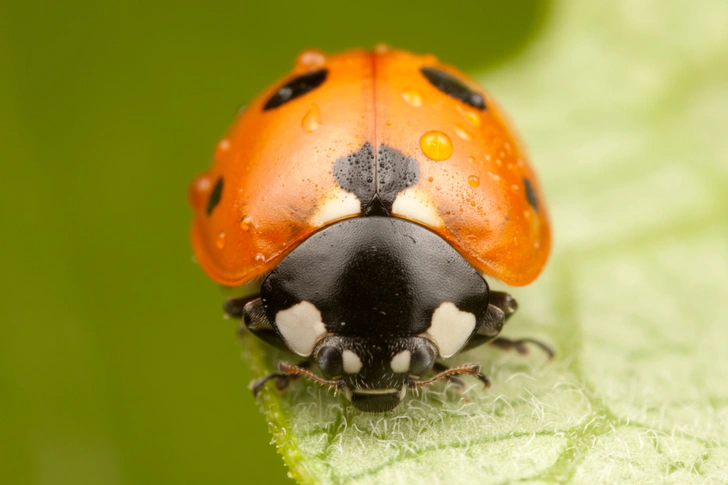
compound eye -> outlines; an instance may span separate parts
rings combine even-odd
[[[329,346],[324,346],[317,352],[317,359],[318,365],[322,373],[326,378],[331,379],[341,377],[343,373],[343,363],[341,350],[335,347]]]
[[[435,351],[429,346],[424,344],[417,347],[412,354],[410,365],[410,374],[417,376],[421,376],[431,370],[434,364],[435,358]]]

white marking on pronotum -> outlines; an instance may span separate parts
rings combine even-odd
[[[465,345],[475,328],[476,318],[474,314],[468,312],[460,311],[452,302],[444,302],[433,313],[431,325],[427,332],[432,340],[438,348],[439,354],[442,358],[448,358],[455,354]]]
[[[363,365],[361,360],[357,354],[350,350],[347,349],[342,352],[343,370],[348,374],[355,374],[359,373]]]
[[[434,227],[442,227],[444,224],[437,211],[436,206],[429,194],[415,187],[410,187],[397,195],[392,207],[392,214],[404,217]]]
[[[320,227],[332,221],[360,214],[361,210],[361,205],[360,201],[356,195],[350,192],[344,190],[339,187],[335,187],[319,205],[316,211],[309,221],[310,225],[316,227]]]
[[[391,359],[390,366],[393,372],[398,373],[404,373],[409,371],[411,356],[411,352],[408,350],[403,350],[398,353]]]
[[[295,353],[301,356],[306,357],[310,356],[316,343],[322,335],[326,334],[326,328],[322,320],[320,311],[311,303],[307,301],[303,301],[285,310],[280,311],[276,314],[275,321],[276,326],[285,341],[287,346]]]

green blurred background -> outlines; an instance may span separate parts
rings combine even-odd
[[[3,217],[0,346],[0,483],[15,484],[228,483],[287,483],[286,472],[268,437],[265,421],[246,386],[253,377],[234,337],[235,323],[221,319],[223,294],[192,261],[188,237],[187,183],[208,165],[213,148],[239,106],[289,69],[297,52],[310,46],[332,51],[382,42],[420,52],[433,52],[443,60],[470,71],[502,63],[529,44],[549,14],[547,1],[500,2],[476,0],[333,2],[104,2],[84,1],[36,3],[4,0],[0,5],[0,147]]]

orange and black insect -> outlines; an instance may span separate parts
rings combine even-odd
[[[487,276],[515,286],[528,284],[540,274],[550,250],[550,224],[543,193],[523,147],[497,103],[469,77],[432,57],[379,47],[372,52],[356,50],[328,57],[315,50],[301,53],[292,72],[251,101],[217,148],[213,166],[193,181],[189,195],[196,215],[191,234],[197,260],[213,280],[230,287],[260,281],[259,295],[227,301],[226,310],[262,340],[303,357],[301,365],[282,364],[278,372],[258,381],[256,389],[272,377],[283,387],[293,376],[302,375],[343,390],[359,410],[377,412],[392,410],[402,399],[406,390],[446,377],[458,383],[457,374],[473,374],[487,382],[476,364],[447,369],[442,360],[486,342],[524,352],[524,342],[533,342],[552,353],[546,346],[530,339],[513,341],[497,336],[517,306],[510,294],[488,290]],[[323,377],[308,369],[315,362]]]

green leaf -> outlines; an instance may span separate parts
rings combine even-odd
[[[267,387],[260,398],[276,445],[298,483],[349,484],[397,483],[496,484],[517,481],[532,483],[726,483],[728,479],[728,216],[728,3],[722,0],[705,0],[699,3],[621,0],[610,2],[557,2],[540,38],[516,60],[480,78],[513,116],[529,146],[550,200],[555,230],[555,250],[544,275],[532,286],[513,290],[522,307],[504,332],[508,337],[533,336],[554,344],[559,356],[551,364],[536,350],[526,358],[492,349],[477,349],[458,359],[479,362],[494,384],[486,392],[475,382],[462,396],[443,386],[433,386],[418,397],[410,395],[395,413],[383,416],[359,414],[341,398],[309,382],[297,382],[283,395]],[[269,372],[282,357],[252,339],[246,339],[247,354],[260,375]]]

